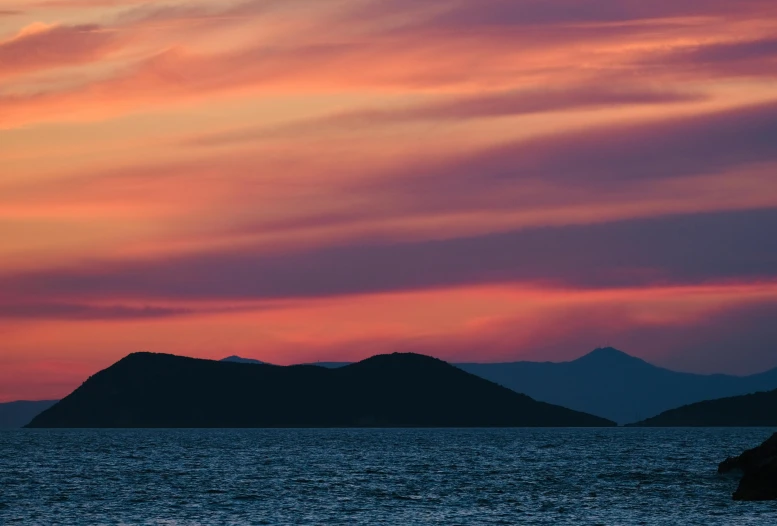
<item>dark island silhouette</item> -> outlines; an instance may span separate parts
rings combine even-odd
[[[538,401],[465,372],[440,360],[416,354],[396,354],[376,356],[355,364],[333,369],[308,365],[286,367],[205,360],[163,354],[135,353],[91,377],[71,394],[33,419],[28,428],[138,428],[349,427],[432,427],[613,426],[614,422],[591,415]]]
[[[659,414],[667,410],[696,402],[769,390],[777,388],[777,369],[754,375],[742,377],[727,375],[704,375],[676,372],[656,366],[610,347],[598,349],[574,361],[558,363],[546,362],[522,362],[483,364],[479,363],[454,364],[466,371],[537,399],[610,419],[622,424],[639,421]]]
[[[739,456],[727,459],[718,466],[718,474],[727,474],[733,472],[741,473],[742,477],[739,485],[733,496],[734,500],[745,501],[754,501],[777,500],[777,434],[774,434],[760,446],[746,451]]]
[[[777,427],[777,390],[766,392],[760,392],[747,395],[704,401],[684,406],[664,412],[656,416],[630,425],[638,427]]]
[[[777,369],[754,375],[741,377],[726,375],[703,375],[680,373],[654,366],[644,361],[612,348],[600,348],[574,361],[558,363],[547,362],[469,363],[453,364],[462,369],[536,399],[613,420],[621,424],[637,422],[675,408],[706,400],[711,400],[769,390],[777,388]],[[0,427],[21,427],[56,401],[0,403]],[[268,364],[259,360],[231,355],[221,361],[248,364]],[[308,364],[328,368],[340,368],[350,364],[347,362],[317,362]],[[4,414],[18,415],[4,418]]]
[[[0,429],[21,428],[30,422],[35,416],[57,403],[57,400],[45,400],[41,401],[17,401],[4,403],[0,403]]]

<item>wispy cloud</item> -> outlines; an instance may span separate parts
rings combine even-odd
[[[741,40],[709,43],[700,45],[678,46],[669,51],[655,53],[641,61],[641,65],[654,70],[670,70],[698,75],[727,77],[738,76],[775,77],[777,69],[777,38],[768,37],[752,40]]]
[[[520,26],[651,21],[659,19],[707,16],[746,16],[756,13],[762,14],[775,11],[774,5],[767,0],[745,0],[734,5],[724,0],[701,1],[697,0],[659,0],[647,3],[636,0],[536,0],[484,0],[476,5],[465,0],[446,1],[442,0],[375,0],[354,12],[361,17],[368,12],[378,16],[416,15],[412,20],[425,19],[425,24],[449,28],[463,29],[482,26]]]
[[[520,141],[470,155],[462,155],[440,163],[433,162],[420,166],[416,172],[396,174],[399,178],[386,178],[390,181],[384,190],[413,195],[425,195],[424,206],[433,206],[436,199],[443,203],[455,193],[471,194],[496,187],[503,191],[512,186],[533,180],[602,189],[619,183],[643,180],[661,180],[708,175],[722,172],[732,167],[777,161],[777,144],[773,139],[777,134],[777,104],[769,103],[718,112],[646,123],[608,126]],[[431,196],[425,193],[435,187],[438,192]]]
[[[156,307],[131,307],[118,305],[108,306],[97,306],[85,304],[61,303],[16,303],[14,304],[0,304],[0,319],[33,320],[37,319],[78,320],[107,320],[164,318],[174,316],[179,316],[193,313],[190,309]]]
[[[113,34],[102,31],[100,27],[95,25],[87,25],[69,26],[37,24],[22,29],[16,36],[4,41],[0,41],[0,62],[4,66],[0,70],[0,78],[32,71],[95,61],[103,57],[117,46],[117,42]]]
[[[254,141],[269,137],[288,136],[306,132],[323,132],[359,128],[373,128],[388,125],[428,121],[435,122],[505,117],[574,110],[641,105],[684,103],[705,100],[706,96],[699,93],[687,93],[628,87],[617,89],[600,86],[585,86],[575,89],[510,91],[453,97],[441,101],[437,100],[425,103],[387,109],[365,109],[340,113],[310,120],[297,122],[273,128],[260,128],[239,130],[203,136],[187,141],[195,145],[222,145],[234,142]]]
[[[697,284],[706,282],[776,280],[777,256],[769,237],[777,226],[777,209],[682,216],[581,226],[534,229],[446,240],[382,244],[369,241],[278,255],[242,250],[195,254],[147,261],[90,264],[78,269],[62,269],[3,277],[0,285],[12,297],[47,298],[89,297],[99,299],[124,298],[147,299],[230,299],[257,300],[358,294],[464,285],[522,282],[558,287],[632,287],[665,284]]]

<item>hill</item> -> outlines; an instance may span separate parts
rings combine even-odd
[[[15,428],[21,428],[30,422],[35,416],[56,403],[56,400],[47,400],[45,401],[17,401],[5,403],[0,403],[0,429]]]
[[[705,401],[687,405],[664,412],[654,417],[632,424],[638,427],[753,427],[758,426],[777,427],[777,390],[772,391]]]
[[[594,351],[574,361],[559,363],[520,362],[485,364],[470,363],[456,364],[461,369],[540,400],[611,419],[621,424],[638,421],[670,409],[704,400],[715,399],[777,388],[777,369],[748,377],[740,377],[725,375],[702,375],[676,372],[656,366],[612,348],[602,348]]]
[[[160,427],[435,427],[608,426],[614,423],[601,418],[540,402],[467,373],[440,360],[413,354],[381,355],[337,369],[312,366],[283,367],[202,360],[161,354],[136,353],[97,373],[67,397],[35,418],[27,427]]]

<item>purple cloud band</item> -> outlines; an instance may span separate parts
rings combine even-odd
[[[777,227],[777,209],[758,210],[675,216],[590,225],[541,228],[447,240],[385,244],[366,241],[354,244],[270,256],[249,250],[144,261],[94,264],[78,269],[64,269],[1,277],[0,286],[12,298],[54,301],[58,298],[221,299],[270,299],[368,293],[490,283],[528,282],[577,287],[620,287],[777,279],[777,246],[772,239]]]

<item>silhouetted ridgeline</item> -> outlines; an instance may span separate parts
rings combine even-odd
[[[631,425],[643,427],[743,427],[754,426],[777,427],[777,390],[772,391],[706,401],[688,405],[662,413],[657,416]]]
[[[0,428],[21,428],[30,422],[33,418],[44,410],[55,404],[57,400],[47,400],[45,401],[17,401],[5,403],[0,403]]]
[[[641,420],[671,409],[696,402],[769,390],[777,388],[777,369],[746,377],[723,375],[702,375],[676,372],[656,366],[612,348],[603,348],[594,351],[574,361],[559,363],[520,362],[487,364],[467,363],[456,365],[466,371],[543,401],[608,418],[622,424]]]
[[[74,392],[35,418],[28,427],[353,427],[371,426],[382,427],[609,426],[615,423],[598,417],[537,401],[467,373],[440,360],[413,354],[397,354],[377,356],[358,363],[335,369],[312,366],[283,367],[202,360],[161,354],[137,353],[129,356],[93,376]]]

